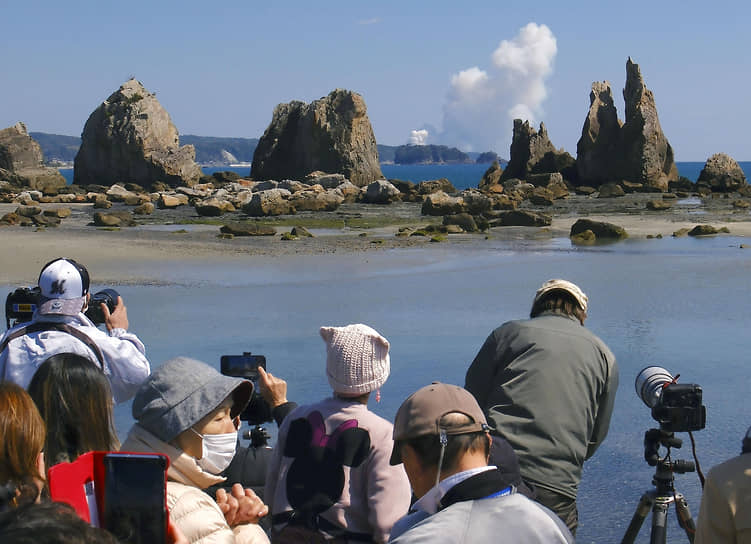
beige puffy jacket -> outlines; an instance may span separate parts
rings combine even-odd
[[[168,456],[170,460],[167,488],[167,505],[171,519],[192,544],[268,544],[269,540],[262,528],[255,524],[243,524],[230,528],[222,512],[216,502],[202,490],[225,479],[209,473],[201,469],[193,458],[173,446],[162,441],[137,424],[131,430],[128,437],[121,447],[121,451],[162,453]]]

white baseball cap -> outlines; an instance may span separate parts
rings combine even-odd
[[[38,280],[38,284],[41,294],[41,301],[37,310],[39,314],[77,315],[83,309],[89,288],[89,277],[87,269],[72,259],[64,258],[57,258],[43,267]]]

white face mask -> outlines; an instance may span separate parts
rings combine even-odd
[[[202,458],[197,461],[198,465],[203,469],[213,474],[218,475],[228,467],[235,455],[237,442],[238,432],[236,431],[230,433],[216,434],[207,434],[203,435],[191,428],[195,434],[202,438]]]

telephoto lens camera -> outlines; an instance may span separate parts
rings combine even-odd
[[[107,288],[97,292],[91,296],[85,315],[96,325],[101,325],[106,321],[100,304],[105,303],[110,313],[113,312],[117,304],[118,299],[120,295],[116,290]]]
[[[645,367],[638,375],[635,382],[636,392],[639,397],[651,410],[652,417],[660,424],[660,429],[668,433],[679,432],[689,432],[703,429],[706,424],[706,409],[702,402],[702,388],[695,384],[676,384],[677,376],[674,378],[665,368],[654,366]]]

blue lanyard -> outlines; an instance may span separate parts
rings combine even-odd
[[[509,495],[513,492],[513,486],[508,486],[508,487],[504,489],[492,494],[485,497],[483,499],[495,498],[504,496]]]

